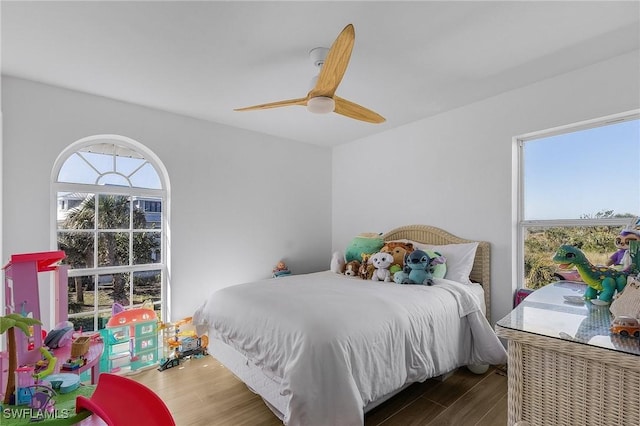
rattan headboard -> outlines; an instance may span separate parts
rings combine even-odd
[[[408,225],[391,230],[383,235],[384,241],[406,239],[426,244],[438,245],[464,243],[475,242],[473,241],[460,238],[448,232],[436,227],[424,225]],[[489,242],[483,241],[479,241],[472,270],[470,274],[470,279],[481,284],[484,290],[486,310],[486,317],[490,320],[490,294],[491,290],[490,275],[490,246]]]

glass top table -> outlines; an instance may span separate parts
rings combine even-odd
[[[590,302],[581,300],[587,284],[567,281],[560,281],[546,286],[533,292],[527,297],[509,314],[496,323],[497,327],[536,334],[547,337],[555,338],[636,355],[640,355],[640,338],[628,337],[610,333],[610,325],[613,318],[608,305],[595,305]]]

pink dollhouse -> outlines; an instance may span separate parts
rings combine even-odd
[[[45,252],[18,254],[12,255],[8,263],[3,267],[5,275],[5,314],[17,313],[41,320],[40,302],[38,280],[38,273],[45,272],[53,272],[55,276],[55,288],[52,294],[55,298],[53,310],[56,323],[67,319],[68,311],[68,302],[66,297],[67,275],[67,265],[58,265],[60,261],[66,257],[64,251]],[[42,345],[42,337],[41,326],[35,325],[29,338],[21,332],[16,332],[17,348],[17,360],[19,366],[36,363],[42,356],[39,349]],[[6,358],[0,357],[0,383],[6,383],[3,373],[7,363],[1,362]]]

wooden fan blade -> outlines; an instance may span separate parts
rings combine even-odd
[[[381,123],[386,121],[384,117],[375,112],[357,104],[342,98],[334,96],[335,107],[334,112],[350,118],[372,123]]]
[[[306,106],[308,98],[306,96],[305,98],[301,98],[279,101],[270,103],[262,104],[246,107],[234,109],[234,111],[246,111],[253,110],[274,108],[295,105],[299,105]]]
[[[331,46],[319,73],[318,81],[315,86],[309,93],[308,98],[320,96],[333,97],[333,96],[345,73],[349,62],[355,39],[355,31],[353,25],[349,23],[342,31]]]

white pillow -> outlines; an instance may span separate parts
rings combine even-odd
[[[473,267],[476,252],[478,246],[478,242],[466,243],[442,245],[423,245],[427,250],[431,250],[439,252],[446,258],[447,270],[445,278],[456,282],[472,284],[469,276]]]
[[[444,278],[454,281],[467,284],[472,284],[469,276],[472,269],[478,245],[478,242],[441,245],[430,245],[408,240],[398,240],[405,242],[411,242],[415,249],[436,251],[446,258],[446,273]]]

